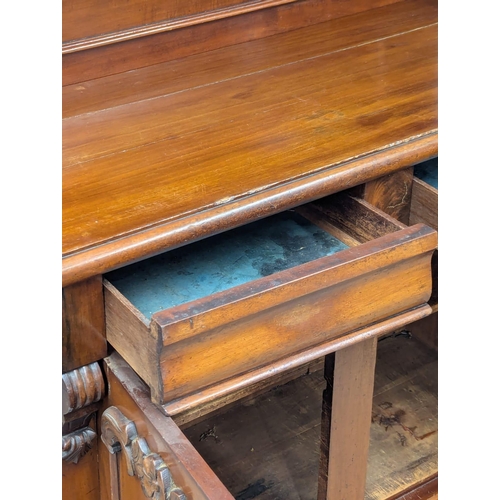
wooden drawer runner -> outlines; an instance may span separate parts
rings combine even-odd
[[[431,294],[431,256],[437,244],[437,232],[421,224],[406,227],[362,201],[342,193],[200,242],[108,274],[105,280],[106,324],[108,340],[150,387],[153,401],[162,405],[222,384],[227,392],[255,382],[252,373],[260,373],[260,377],[272,376],[275,370],[286,368],[287,359],[356,331],[378,323],[426,304]],[[274,367],[266,374],[265,367]]]
[[[437,230],[438,228],[438,159],[437,157],[417,165],[414,168],[414,176],[412,188],[412,198],[410,208],[410,224],[423,223]]]

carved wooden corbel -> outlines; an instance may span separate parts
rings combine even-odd
[[[187,500],[185,495],[181,488],[177,487],[174,482],[169,469],[160,455],[151,452],[145,439],[138,436],[135,424],[124,416],[117,408],[112,406],[104,411],[101,421],[101,439],[113,456],[120,451],[124,451],[127,467],[127,471],[130,476],[137,476],[141,482],[142,489],[146,497],[155,500]],[[116,463],[111,465],[116,468]]]
[[[68,462],[78,463],[79,459],[89,451],[91,447],[91,442],[96,436],[95,431],[89,427],[84,428],[66,435],[62,437],[62,459]]]

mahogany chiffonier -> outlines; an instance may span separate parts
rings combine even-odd
[[[132,1],[63,0],[63,247],[62,251],[63,339],[63,500],[211,499],[336,500],[437,499],[437,1],[358,0],[260,0]]]

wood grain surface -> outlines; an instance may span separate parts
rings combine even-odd
[[[156,96],[66,118],[63,123],[63,281],[68,282],[156,253],[161,249],[185,243],[248,221],[321,196],[311,182],[320,179],[325,194],[366,181],[379,152],[385,161],[394,150],[400,162],[387,167],[388,173],[435,154],[437,146],[437,25],[428,17],[420,27],[410,29],[404,20],[402,33],[376,39],[368,29],[364,43],[357,33],[350,42],[348,35],[341,49],[322,47],[325,37],[334,38],[331,25],[323,23],[324,31],[305,55],[259,70],[258,65],[248,73],[229,76],[222,80],[194,87],[178,82],[178,90],[162,92]],[[360,162],[358,171],[355,164],[350,165],[348,179],[325,185],[322,175],[339,174],[342,166],[352,160]],[[288,44],[288,51],[294,53],[302,43],[299,35]],[[271,50],[256,53],[259,59],[273,58]],[[175,223],[183,220],[181,234]]]
[[[326,500],[348,499],[353,500],[363,500],[365,496],[365,490],[371,419],[372,401],[377,345],[377,338],[372,338],[348,348],[335,352],[335,362],[333,368],[333,387],[328,468],[327,494]]]
[[[224,8],[218,8],[192,15],[141,25],[141,11],[133,13],[138,19],[134,27],[123,30],[116,26],[114,31],[103,35],[91,36],[63,43],[63,85],[73,84],[141,68],[184,57],[267,37],[323,22],[328,20],[340,18],[397,2],[400,0],[359,0],[355,2],[343,0],[304,0],[298,1],[280,0],[258,0]],[[86,24],[86,19],[79,19],[77,30]],[[408,7],[413,11],[418,10],[413,4]]]
[[[82,46],[88,48],[88,38],[92,39],[93,45],[106,42],[113,43],[121,34],[120,40],[140,36],[144,36],[143,31],[147,33],[170,30],[234,15],[295,1],[295,0],[192,0],[188,2],[176,0],[131,0],[115,1],[111,3],[94,0],[62,1],[63,27],[63,48],[67,48],[69,41],[85,38],[87,43]],[[109,37],[111,42],[101,35],[116,35]],[[145,27],[150,27],[146,32]]]

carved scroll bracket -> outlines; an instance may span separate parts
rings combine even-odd
[[[138,436],[135,424],[124,416],[117,408],[112,406],[104,411],[101,421],[101,439],[113,456],[120,451],[124,451],[127,467],[127,471],[130,476],[137,476],[141,482],[142,489],[146,497],[155,500],[187,500],[181,488],[177,487],[174,482],[169,469],[162,458],[158,454],[151,452],[145,439]]]
[[[78,463],[79,459],[89,451],[91,447],[91,442],[96,436],[95,431],[89,426],[66,435],[62,437],[62,459],[68,462]]]

